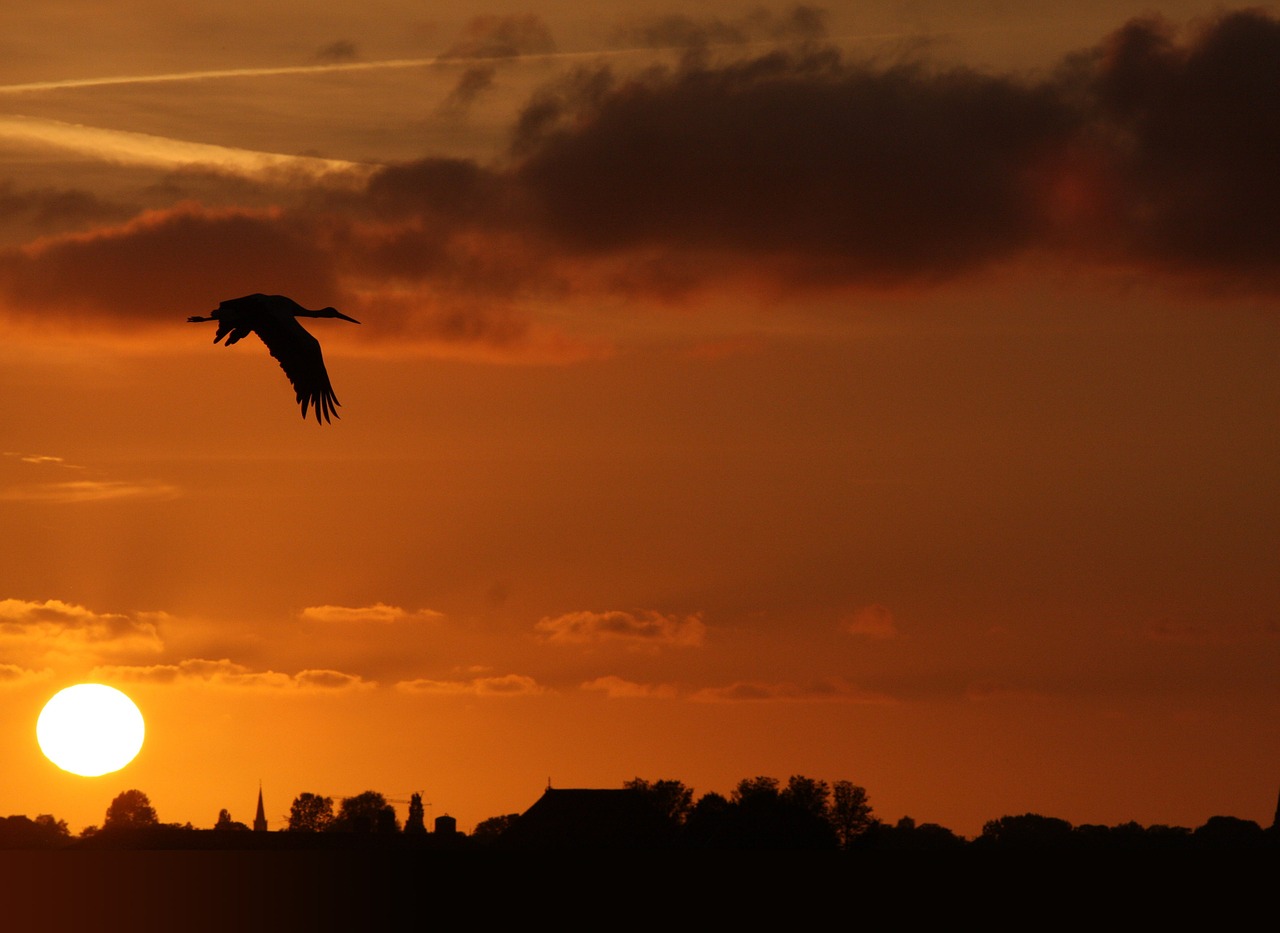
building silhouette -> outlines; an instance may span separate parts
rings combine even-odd
[[[561,789],[548,786],[541,797],[513,823],[503,835],[503,844],[518,848],[619,848],[650,847],[666,841],[669,827],[648,798],[635,789]]]
[[[258,832],[267,832],[268,826],[265,814],[261,782],[260,784],[256,813],[253,824],[253,831]]]

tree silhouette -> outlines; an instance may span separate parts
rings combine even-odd
[[[70,840],[70,833],[65,820],[58,820],[49,814],[40,814],[33,820],[23,815],[14,815],[0,818],[0,848],[52,848],[64,846]]]
[[[916,824],[912,818],[905,816],[892,826],[874,819],[863,831],[854,836],[849,847],[861,850],[952,850],[963,848],[966,844],[965,840],[948,829],[933,823]]]
[[[742,779],[731,793],[730,801],[737,805],[748,804],[767,805],[777,801],[779,793],[779,783],[777,779],[769,776],[759,776],[749,779]]]
[[[338,813],[328,828],[332,831],[364,833],[393,833],[398,831],[394,808],[388,804],[381,793],[370,790],[353,797],[343,798]]]
[[[487,845],[495,842],[521,817],[517,812],[488,818],[477,824],[472,834],[472,838],[482,845]]]
[[[216,830],[237,830],[248,831],[249,827],[245,823],[233,820],[228,809],[224,808],[219,811],[218,817],[213,828]]]
[[[1066,820],[1033,813],[1020,815],[1008,815],[985,823],[982,833],[977,842],[984,845],[1021,849],[1058,848],[1069,844],[1072,840],[1072,825]]]
[[[670,822],[673,827],[678,827],[684,824],[693,807],[693,790],[677,780],[660,780],[651,782],[638,777],[624,783],[624,788],[637,791],[645,795],[664,819]]]
[[[408,816],[404,828],[404,833],[417,835],[426,834],[424,815],[424,808],[420,793],[411,793]]]
[[[785,789],[780,789],[778,779],[762,776],[741,781],[732,793],[729,816],[731,845],[746,848],[831,849],[837,848],[837,838],[824,807],[829,790],[825,783],[797,775],[790,779]]]
[[[1255,821],[1232,816],[1218,815],[1209,817],[1207,821],[1193,832],[1193,838],[1196,844],[1203,847],[1222,848],[1248,848],[1262,845],[1266,838],[1265,830]]]
[[[830,812],[830,820],[841,848],[850,848],[857,839],[876,824],[865,788],[842,779],[833,785]]]
[[[794,775],[789,778],[787,786],[779,792],[780,799],[787,805],[821,820],[828,820],[831,794],[830,788],[825,781],[817,780],[800,775]]]
[[[706,848],[719,848],[731,845],[733,829],[731,822],[732,805],[728,799],[716,792],[708,792],[700,797],[689,812],[684,829],[684,837],[692,846]]]
[[[287,830],[295,832],[319,832],[327,830],[334,820],[333,803],[332,798],[304,792],[293,800],[288,819]]]
[[[122,829],[155,826],[159,824],[157,815],[146,794],[139,790],[131,789],[123,792],[112,800],[105,814],[103,829]]]

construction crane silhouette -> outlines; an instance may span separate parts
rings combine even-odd
[[[327,424],[340,404],[334,392],[325,367],[319,342],[297,321],[297,317],[336,318],[355,323],[361,323],[329,306],[315,311],[304,308],[286,296],[259,293],[224,301],[208,316],[190,316],[188,322],[218,321],[218,327],[214,340],[215,345],[226,338],[226,346],[231,346],[250,333],[256,333],[280,365],[295,390],[304,421],[310,405],[319,424],[322,417]]]

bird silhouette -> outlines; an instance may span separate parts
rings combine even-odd
[[[304,421],[309,407],[313,407],[317,423],[323,418],[327,424],[339,405],[324,364],[319,342],[297,321],[298,317],[337,318],[355,323],[361,323],[329,306],[315,311],[304,308],[288,297],[277,295],[253,294],[223,302],[208,317],[190,316],[188,322],[218,321],[218,327],[214,340],[215,345],[226,338],[226,346],[231,346],[250,333],[256,333],[280,365],[295,390]]]

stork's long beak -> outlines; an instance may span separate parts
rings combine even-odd
[[[340,312],[335,312],[335,316],[342,319],[350,322],[359,324],[360,322],[354,318]]]

